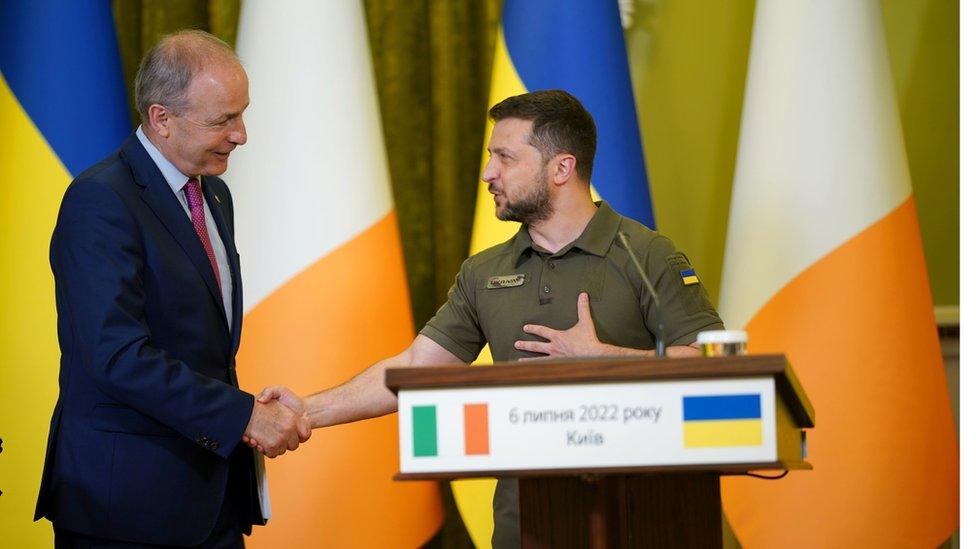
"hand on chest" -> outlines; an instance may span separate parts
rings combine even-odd
[[[590,297],[590,311],[598,337],[608,342],[619,337],[621,331],[645,330],[638,294],[622,272],[604,257],[583,253],[568,253],[557,257],[534,253],[514,267],[495,267],[499,272],[487,272],[477,291],[477,308],[480,323],[497,361],[521,358],[522,354],[509,355],[516,340],[535,338],[521,329],[527,324],[543,325],[558,330],[566,330],[576,325],[579,320],[577,303],[580,292],[587,292]]]

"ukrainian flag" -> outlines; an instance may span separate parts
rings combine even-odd
[[[700,281],[697,276],[696,271],[692,268],[680,271],[680,275],[685,286],[689,285],[698,284]]]
[[[597,196],[608,201],[615,210],[652,228],[656,226],[644,157],[618,4],[615,0],[508,0],[505,5],[497,37],[489,99],[489,106],[513,95],[547,89],[564,89],[578,98],[593,116],[597,126],[598,144],[591,184]],[[494,201],[483,184],[477,199],[471,250],[472,254],[505,240],[517,232],[518,224],[499,222],[494,215]],[[486,143],[491,130],[490,125],[486,130]]]
[[[0,527],[5,542],[18,547],[50,547],[53,542],[49,523],[32,523],[50,417],[57,394],[58,353],[53,281],[47,257],[49,244],[62,194],[73,176],[116,149],[131,129],[131,125],[110,1],[3,0],[0,4],[0,312],[5,320],[0,335],[0,434],[5,446],[0,458],[0,490],[4,491]]]
[[[738,394],[736,395],[716,395],[684,396],[683,401],[684,448],[707,448],[762,445],[761,403],[759,394]]]
[[[616,0],[507,0],[497,35],[488,107],[512,95],[546,89],[564,89],[578,98],[593,116],[597,126],[598,144],[591,184],[595,196],[607,200],[615,210],[652,228],[655,223],[620,15]],[[495,480],[452,482],[459,510],[477,547],[489,547],[493,526],[490,509]],[[499,221],[495,218],[494,201],[482,182],[477,198],[471,248],[473,254],[506,240],[518,230],[519,224]],[[475,363],[492,362],[486,348]],[[490,125],[486,130],[485,144],[491,132]]]

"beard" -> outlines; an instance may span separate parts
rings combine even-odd
[[[553,209],[550,191],[545,176],[545,169],[540,169],[537,173],[532,185],[527,190],[524,196],[518,197],[511,197],[507,206],[497,214],[498,219],[505,221],[516,221],[531,226],[536,223],[549,219],[553,213]]]

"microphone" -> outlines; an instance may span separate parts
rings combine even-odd
[[[656,309],[658,320],[656,339],[656,354],[660,357],[666,357],[664,323],[663,312],[659,297],[654,287],[651,283],[645,271],[638,260],[630,244],[629,237],[626,233],[618,231],[616,239],[627,252],[630,258],[631,262],[636,268],[643,283],[649,291],[653,305]]]

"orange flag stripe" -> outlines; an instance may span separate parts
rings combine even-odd
[[[411,341],[414,334],[395,213],[391,213],[281,286],[245,317],[243,342],[238,357],[242,387],[255,392],[270,384],[283,384],[303,394],[341,383],[378,360],[403,350]],[[273,517],[267,527],[256,529],[248,547],[418,547],[430,538],[440,525],[439,499],[436,484],[424,482],[393,482],[391,478],[398,470],[397,422],[395,414],[381,418],[320,430],[298,451],[267,462],[271,484]],[[394,509],[398,512],[377,516],[376,509]]]
[[[809,460],[815,468],[812,473],[797,472],[777,482],[730,478],[722,480],[724,506],[738,536],[746,547],[808,547],[885,546],[933,547],[946,540],[958,526],[958,453],[913,197],[891,213],[811,266],[777,293],[748,324],[751,353],[786,352],[814,404],[817,417],[817,427],[808,433]],[[832,525],[829,529],[819,528],[825,522]]]
[[[465,432],[465,453],[468,455],[486,455],[490,453],[489,446],[488,405],[484,403],[480,404],[464,404],[464,410]]]

